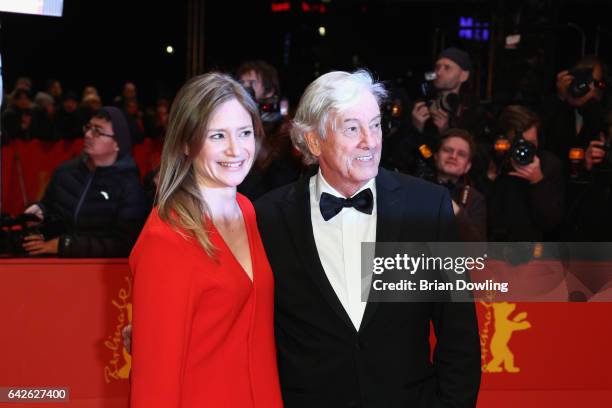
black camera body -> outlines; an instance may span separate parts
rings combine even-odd
[[[590,90],[590,85],[594,82],[593,73],[593,68],[576,68],[569,71],[568,73],[574,77],[568,88],[568,93],[574,98],[579,98],[587,94]]]
[[[434,109],[442,110],[451,115],[456,114],[460,104],[460,99],[459,95],[455,93],[441,94],[438,93],[433,85],[433,81],[438,77],[434,72],[427,72],[424,77],[426,81],[421,84],[421,91],[424,98],[426,98],[426,103],[430,111]]]
[[[510,151],[510,157],[514,160],[521,165],[527,165],[532,163],[536,153],[537,149],[533,143],[526,140],[521,136],[512,143]]]
[[[506,135],[499,135],[493,146],[495,162],[496,162],[499,173],[507,172],[514,170],[511,161],[512,159],[519,165],[525,166],[532,163],[537,152],[537,148],[535,144],[523,138],[522,132],[517,132],[517,135],[511,143],[510,140]]]
[[[30,224],[34,222],[38,223],[40,221],[34,214],[22,214],[22,215],[15,217],[4,215],[0,218],[0,255],[5,255],[17,257],[27,256],[28,254],[23,247],[24,239],[26,236],[40,234],[39,226],[30,226]]]

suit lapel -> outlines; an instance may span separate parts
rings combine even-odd
[[[396,242],[400,241],[401,223],[403,211],[405,204],[401,202],[402,195],[399,190],[401,186],[399,182],[393,178],[389,171],[380,167],[378,176],[376,178],[376,195],[377,213],[376,242]],[[379,302],[368,302],[365,309],[363,318],[360,327],[360,333],[370,323],[378,307]]]
[[[310,177],[305,176],[296,184],[294,189],[289,190],[286,199],[285,205],[280,209],[289,228],[289,231],[298,254],[299,260],[311,277],[325,300],[343,322],[349,326],[354,330],[354,326],[327,278],[319,257],[314,239],[313,232],[310,209],[309,192],[309,181]]]

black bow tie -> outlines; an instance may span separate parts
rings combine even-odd
[[[337,215],[344,207],[352,207],[361,212],[368,214],[372,214],[373,206],[373,194],[370,188],[363,190],[351,198],[346,199],[323,192],[320,201],[320,210],[325,222]]]

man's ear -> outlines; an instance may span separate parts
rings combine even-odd
[[[466,165],[465,174],[466,174],[470,171],[472,163],[470,159],[470,162]]]
[[[469,78],[470,74],[470,71],[462,70],[461,74],[460,75],[460,79],[461,83],[465,83]]]
[[[305,137],[306,143],[311,154],[317,157],[321,154],[321,148],[320,144],[321,142],[318,136],[315,132],[306,132]]]

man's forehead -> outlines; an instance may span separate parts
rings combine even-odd
[[[91,124],[96,126],[101,127],[112,128],[112,122],[98,117],[92,117],[90,121]]]
[[[438,59],[435,64],[435,66],[446,65],[448,65],[454,68],[462,69],[461,68],[457,63],[456,63],[452,60],[448,58],[444,57],[439,59]]]
[[[469,152],[470,148],[470,146],[468,142],[462,138],[457,136],[452,136],[447,138],[442,141],[442,147],[452,144],[456,146],[461,147],[465,150]]]
[[[243,81],[258,81],[260,80],[260,76],[258,74],[255,70],[251,70],[244,72],[241,76],[240,80]]]

